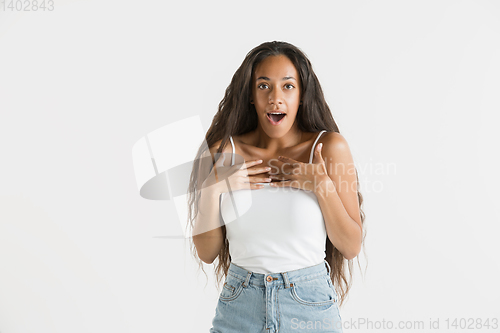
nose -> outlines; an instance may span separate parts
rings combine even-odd
[[[282,104],[283,100],[283,93],[280,89],[274,88],[269,94],[269,103],[272,104]]]

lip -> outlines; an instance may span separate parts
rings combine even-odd
[[[281,124],[283,122],[287,115],[285,112],[278,110],[273,110],[275,111],[271,111],[267,113],[266,112],[266,117],[272,125],[276,126]],[[284,115],[282,119],[278,122],[276,122],[272,121],[269,115],[269,113],[283,113]]]

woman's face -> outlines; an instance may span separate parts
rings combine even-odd
[[[301,82],[297,71],[290,59],[282,54],[278,56],[269,56],[259,63],[255,69],[252,80],[252,97],[259,121],[263,129],[269,133],[274,133],[278,132],[284,134],[289,131],[294,123],[299,106],[301,97]],[[271,113],[281,113],[285,116],[275,115],[271,115]]]

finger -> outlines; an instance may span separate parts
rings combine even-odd
[[[287,172],[296,168],[300,167],[303,163],[294,159],[283,156],[279,156],[278,158],[281,162],[285,163],[281,166],[281,170],[287,170]]]
[[[270,183],[270,186],[277,187],[290,187],[291,183],[291,181],[280,181],[282,182],[278,182]]]
[[[264,185],[262,184],[255,184],[251,183],[250,185],[250,189],[255,190],[264,188]]]
[[[248,177],[246,181],[247,184],[259,184],[270,183],[271,181],[271,179],[267,180],[268,179],[264,178]]]
[[[269,178],[277,180],[290,180],[287,177],[281,174],[277,174],[279,175],[270,175]]]
[[[262,163],[264,161],[260,160],[254,160],[250,161],[246,161],[238,165],[241,165],[241,169],[247,169],[258,164]]]
[[[240,180],[240,189],[253,189],[262,188],[260,187],[265,185],[262,183],[269,183],[264,179],[266,178],[247,177],[243,177],[245,178]]]
[[[245,170],[247,171],[248,175],[253,175],[265,173],[269,173],[271,170],[271,168],[267,166],[263,166],[261,167],[255,167],[251,169],[250,169]]]
[[[278,156],[278,159],[286,163],[294,164],[295,163],[302,163],[298,161],[288,157],[284,156]]]

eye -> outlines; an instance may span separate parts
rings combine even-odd
[[[289,90],[295,87],[291,84],[286,84],[285,87],[289,87],[291,88],[286,88]]]
[[[263,83],[259,84],[258,87],[259,89],[263,89],[262,86],[268,87],[267,86],[267,84]]]

